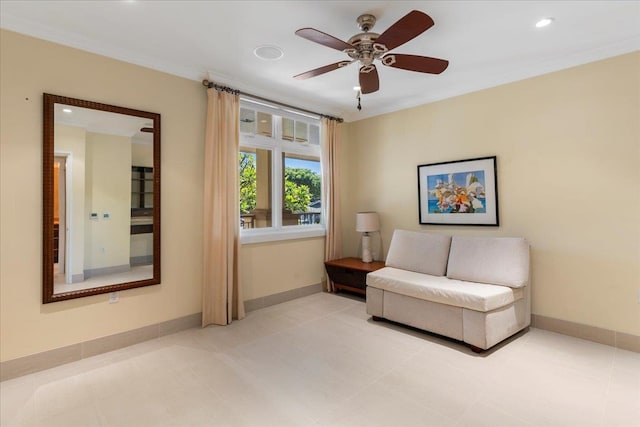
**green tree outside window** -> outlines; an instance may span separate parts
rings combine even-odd
[[[288,210],[293,213],[298,213],[307,212],[309,204],[313,201],[320,200],[321,194],[320,176],[312,171],[304,168],[292,168],[286,167],[284,172],[285,180],[285,186],[284,209]],[[256,163],[255,156],[250,153],[240,152],[239,157],[240,191],[240,208],[241,214],[249,214],[256,208]]]

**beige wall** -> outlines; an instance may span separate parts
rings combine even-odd
[[[456,234],[494,236],[525,236],[532,245],[533,313],[640,336],[640,305],[637,300],[640,284],[640,105],[640,53],[634,53],[370,119],[348,124],[344,132],[343,169],[344,244],[345,254],[356,255],[360,236],[355,231],[355,213],[364,209],[380,212],[385,252],[394,228],[417,229]],[[492,155],[497,155],[500,227],[422,226],[418,225],[417,165]]]
[[[267,243],[243,245],[240,260],[242,268],[240,279],[243,291],[244,300],[250,300],[306,286],[320,283],[324,278],[324,238],[312,238],[308,239],[294,240]]]
[[[188,80],[2,30],[0,37],[0,199],[0,362],[201,312],[203,176],[202,158],[206,109],[206,94],[200,82]],[[121,291],[119,303],[108,304],[108,294],[43,305],[41,301],[41,222],[42,92],[67,96],[154,112],[161,114],[162,196],[162,285]],[[323,238],[246,246],[241,250],[245,299],[257,298],[320,282],[323,275]]]
[[[199,83],[2,30],[0,37],[0,109],[1,173],[0,314],[0,360],[7,360],[200,312],[202,256],[202,159],[206,97]],[[162,284],[120,292],[120,302],[108,304],[108,294],[43,305],[41,301],[41,226],[42,92],[67,96],[154,112],[162,114]]]

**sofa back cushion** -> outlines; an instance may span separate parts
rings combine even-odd
[[[438,276],[444,276],[446,270],[451,240],[451,236],[439,234],[413,231],[401,230],[398,229],[394,231],[386,261],[386,266],[422,273]]]
[[[453,279],[508,286],[514,288],[518,288],[527,285],[529,277],[529,246],[525,238],[489,237],[469,237],[453,236],[447,268],[447,277]]]

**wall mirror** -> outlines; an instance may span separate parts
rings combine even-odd
[[[47,303],[156,284],[160,283],[160,114],[153,113],[44,93],[43,128],[43,303]]]

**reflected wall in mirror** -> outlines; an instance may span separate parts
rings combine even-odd
[[[47,303],[160,283],[160,114],[142,111],[44,93],[43,148],[43,303]]]

